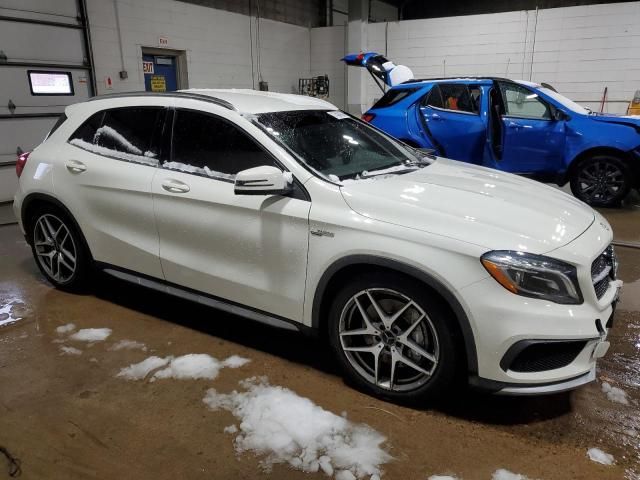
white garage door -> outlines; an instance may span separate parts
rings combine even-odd
[[[0,0],[0,100],[0,210],[0,224],[7,221],[11,202],[16,189],[15,162],[19,152],[31,150],[41,142],[66,106],[87,99],[94,90],[91,72],[91,52],[84,5],[84,0]]]

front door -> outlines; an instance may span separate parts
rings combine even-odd
[[[499,86],[504,109],[501,116],[502,138],[502,158],[496,162],[496,167],[507,172],[530,174],[558,171],[562,166],[565,138],[565,124],[563,120],[555,120],[553,113],[553,108],[543,100],[533,91],[519,84],[504,82],[500,82]]]
[[[479,86],[470,85],[459,83],[435,84],[421,103],[420,112],[427,135],[439,151],[440,155],[453,159],[478,164],[482,163],[486,137],[486,126],[479,113],[481,98],[481,91]]]
[[[143,54],[143,68],[145,84],[145,91],[160,92],[174,91],[178,89],[177,74],[177,68],[176,57],[170,56],[155,55]]]
[[[179,109],[175,113],[171,159],[163,164],[153,182],[154,207],[160,240],[160,255],[165,278],[170,282],[290,319],[302,319],[309,232],[308,219],[311,202],[303,198],[279,196],[257,196],[235,195],[233,179],[239,171],[263,165],[278,165],[273,156],[237,125],[224,117],[226,110],[210,104],[210,113]]]

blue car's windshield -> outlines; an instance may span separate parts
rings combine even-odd
[[[362,178],[391,173],[402,173],[420,168],[430,163],[429,159],[422,153],[397,141],[373,128],[367,124],[340,111],[299,110],[257,114],[254,120],[277,141],[315,171],[334,181],[347,179]]]
[[[564,96],[552,90],[545,87],[540,87],[539,90],[543,93],[562,105],[563,106],[573,112],[585,115],[589,114],[589,111],[580,105],[571,100]]]

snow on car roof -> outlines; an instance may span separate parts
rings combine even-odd
[[[324,100],[316,98],[301,95],[259,91],[248,89],[188,89],[179,91],[182,92],[211,96],[228,102],[236,108],[240,113],[251,113],[255,114],[281,111],[304,110],[337,110],[336,106]]]

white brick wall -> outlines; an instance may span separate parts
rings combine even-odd
[[[345,26],[334,26],[332,27],[315,28],[311,29],[311,76],[316,76],[328,74],[330,82],[330,94],[327,100],[344,110],[345,102],[345,79],[346,77],[345,64],[339,60],[345,55]]]
[[[604,110],[611,112],[624,112],[635,91],[640,88],[640,2],[631,2],[539,10],[537,21],[535,10],[479,15],[415,20],[389,23],[387,37],[388,57],[396,63],[411,67],[417,77],[464,75],[490,75],[529,79],[550,83],[563,94],[593,109],[597,109],[605,86],[608,86],[608,102]],[[367,49],[385,53],[385,24],[368,24]],[[367,106],[382,94],[370,80],[365,93]]]
[[[121,69],[113,0],[89,0],[88,5],[98,89],[98,93],[107,93],[104,80],[108,75],[113,81],[113,91],[125,91],[144,90],[144,79],[142,71],[141,47],[157,47],[160,35],[169,39],[168,48],[186,51],[189,87],[230,88],[252,88],[251,36],[254,42],[254,69],[256,69],[256,37],[255,18],[251,29],[251,19],[247,16],[170,0],[118,0],[119,14],[124,54],[125,68],[130,76],[127,80],[119,80],[118,73]],[[260,25],[262,78],[269,83],[269,90],[289,93],[297,91],[298,78],[310,76],[310,32],[308,28],[262,19]],[[256,71],[256,87],[259,78]]]

